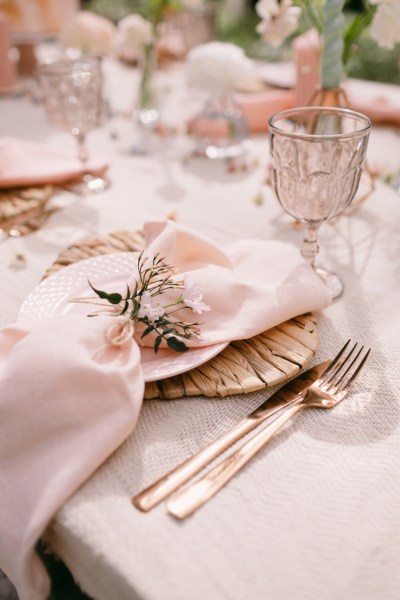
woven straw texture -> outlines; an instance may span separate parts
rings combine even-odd
[[[28,216],[35,211],[42,209],[53,195],[54,189],[50,184],[45,186],[24,188],[17,188],[0,190],[0,223],[8,222],[23,216]]]
[[[203,395],[211,397],[224,397],[229,395],[253,392],[281,383],[292,377],[309,364],[315,354],[318,344],[317,322],[314,315],[309,313],[295,318],[249,339],[232,342],[218,355],[206,363],[181,375],[146,384],[145,399],[175,399],[183,397]],[[142,232],[132,232],[122,231],[107,235],[94,237],[82,243],[73,245],[66,249],[50,267],[44,277],[51,275],[60,269],[81,260],[102,254],[128,251],[129,252],[141,250],[145,244]]]

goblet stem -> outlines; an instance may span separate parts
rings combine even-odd
[[[305,259],[311,267],[315,269],[315,259],[319,249],[317,238],[319,226],[321,224],[312,222],[307,222],[303,241],[300,252]]]
[[[109,180],[102,177],[93,175],[88,168],[89,153],[86,144],[86,135],[81,133],[76,135],[78,146],[78,157],[82,165],[84,188],[83,186],[82,193],[100,193],[106,190],[109,185]]]
[[[87,148],[86,143],[86,136],[83,134],[79,134],[75,137],[77,138],[78,146],[78,157],[81,163],[82,163],[83,169],[86,174],[87,171],[87,167],[88,157],[89,157]]]

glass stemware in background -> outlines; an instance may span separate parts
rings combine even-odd
[[[328,287],[333,298],[340,296],[344,288],[343,283],[338,275],[316,266],[315,261],[318,250],[317,234],[321,223],[336,216],[345,210],[353,200],[358,187],[366,152],[371,124],[366,116],[347,109],[316,107],[308,107],[282,111],[272,116],[269,121],[270,143],[270,154],[272,163],[274,186],[279,201],[286,212],[306,225],[306,229],[301,254],[316,271]]]
[[[214,94],[207,102],[202,112],[193,120],[191,127],[196,139],[196,145],[195,154],[213,159],[232,159],[240,157],[246,154],[250,147],[248,125],[238,104],[234,101],[233,96],[229,91]]]
[[[88,132],[99,126],[101,121],[103,106],[101,61],[99,57],[83,57],[75,59],[67,58],[38,66],[38,76],[43,94],[43,99],[49,118],[57,127],[71,134],[76,138],[78,145],[78,157],[82,164],[84,189],[88,192],[99,193],[104,191],[109,185],[109,181],[101,177],[92,175],[88,169],[88,161],[89,157],[86,145],[86,137]]]

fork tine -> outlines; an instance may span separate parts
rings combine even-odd
[[[357,360],[364,347],[363,345],[349,365],[349,361],[358,345],[358,342],[356,342],[345,359],[343,361],[327,383],[326,391],[330,391],[334,387],[338,386]],[[345,367],[347,367],[345,371]]]
[[[356,369],[350,377],[345,382],[345,376],[350,368],[349,368],[341,379],[338,385],[336,392],[342,391],[348,392],[352,387],[355,381],[369,356],[371,349],[368,349],[360,363]],[[356,358],[352,363],[351,367],[355,361],[358,357],[361,351],[365,347],[362,347]]]
[[[344,352],[348,346],[351,340],[349,339],[340,350],[338,353],[327,368],[322,374],[320,378],[320,383],[324,383],[327,377],[334,368]]]

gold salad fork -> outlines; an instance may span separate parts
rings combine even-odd
[[[366,350],[356,342],[345,355],[352,340],[348,340],[318,380],[314,382],[298,400],[280,412],[280,415],[239,448],[209,471],[205,476],[190,486],[173,494],[167,502],[168,511],[177,518],[182,519],[191,514],[201,506],[229,481],[275,434],[288,421],[297,413],[304,408],[312,407],[323,408],[333,408],[348,395],[368,357],[370,349]]]

